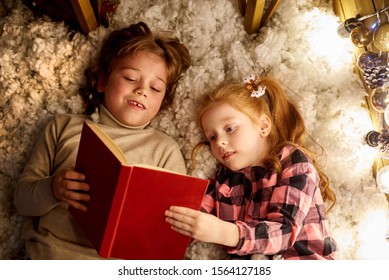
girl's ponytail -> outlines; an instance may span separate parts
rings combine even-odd
[[[327,212],[332,209],[332,208],[336,202],[336,195],[330,187],[329,179],[316,162],[317,154],[308,148],[307,148],[305,143],[307,134],[304,121],[297,107],[289,101],[283,89],[280,85],[274,78],[268,76],[261,78],[261,85],[266,87],[266,95],[262,98],[267,98],[267,102],[272,119],[274,128],[272,132],[269,136],[270,150],[270,156],[267,162],[281,172],[281,166],[277,157],[279,150],[286,145],[293,145],[302,150],[310,157],[318,173],[320,179],[319,186],[324,201],[331,201],[330,205],[327,210]],[[316,143],[322,151],[324,151],[322,147]]]
[[[278,82],[274,78],[266,76],[261,79],[261,84],[266,87],[267,96],[266,96],[268,104],[273,121],[273,125],[275,129],[276,133],[274,141],[278,144],[288,141],[298,145],[302,145],[304,141],[305,129],[304,121],[302,117],[294,104],[289,101],[284,91]]]

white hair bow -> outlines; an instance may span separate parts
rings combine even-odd
[[[242,83],[242,84],[247,90],[251,92],[251,97],[255,97],[258,98],[263,95],[265,94],[266,86],[264,86],[260,84],[261,80],[259,74],[252,74],[243,78]]]

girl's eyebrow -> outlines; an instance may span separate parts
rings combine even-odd
[[[140,72],[140,69],[135,68],[128,66],[124,66],[119,69],[124,70],[128,69],[138,72]],[[166,85],[167,84],[165,80],[162,78],[158,76],[155,77]]]
[[[220,122],[228,122],[234,120],[234,117],[233,117],[228,116],[220,120]],[[206,130],[204,129],[203,128],[204,134],[210,131],[209,129]],[[228,124],[228,126],[230,126],[233,124]]]
[[[227,116],[219,121],[224,122],[235,122],[234,119],[235,121],[235,117],[229,116]]]

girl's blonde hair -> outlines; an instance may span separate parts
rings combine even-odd
[[[226,103],[249,117],[254,124],[257,124],[258,116],[265,114],[270,118],[272,125],[272,129],[268,137],[270,147],[268,157],[264,160],[268,169],[275,169],[280,176],[282,168],[278,155],[279,151],[286,145],[291,145],[304,151],[312,160],[314,165],[318,172],[320,179],[319,186],[324,201],[329,200],[331,204],[328,211],[333,207],[336,201],[336,197],[330,186],[328,177],[320,169],[316,161],[317,155],[304,145],[307,135],[304,121],[299,111],[295,105],[289,101],[283,89],[277,80],[269,76],[261,77],[258,86],[266,88],[265,95],[258,98],[252,97],[249,91],[241,83],[225,83],[220,85],[214,90],[206,95],[199,109],[198,116],[200,124],[203,113],[207,110],[210,105],[216,102],[221,102]],[[204,141],[196,145],[192,153],[192,161],[194,164],[194,156],[199,147],[210,144]]]
[[[161,31],[157,33],[153,34],[147,25],[143,21],[136,24],[132,24],[128,27],[113,31],[104,42],[101,48],[98,58],[85,72],[87,83],[80,93],[84,100],[85,106],[85,114],[92,114],[102,101],[104,97],[103,93],[98,92],[97,87],[99,76],[102,74],[106,76],[110,74],[114,63],[120,58],[133,55],[138,52],[145,51],[153,53],[161,57],[166,61],[167,73],[167,84],[166,93],[160,108],[164,108],[172,103],[179,80],[183,74],[189,67],[191,63],[191,58],[188,50],[185,45],[181,43],[177,37],[166,31]]]

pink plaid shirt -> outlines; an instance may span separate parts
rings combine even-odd
[[[302,151],[291,146],[286,146],[280,152],[279,156],[282,166],[281,178],[277,178],[277,173],[273,170],[267,170],[262,167],[250,167],[234,172],[224,167],[218,170],[210,184],[203,202],[202,211],[213,214],[225,221],[233,222],[239,227],[240,237],[238,245],[234,248],[226,248],[228,253],[240,255],[263,254],[270,256],[280,254],[285,259],[333,259],[336,248],[336,242],[330,237],[328,221],[325,216],[325,208],[318,184],[319,176],[310,159]]]

